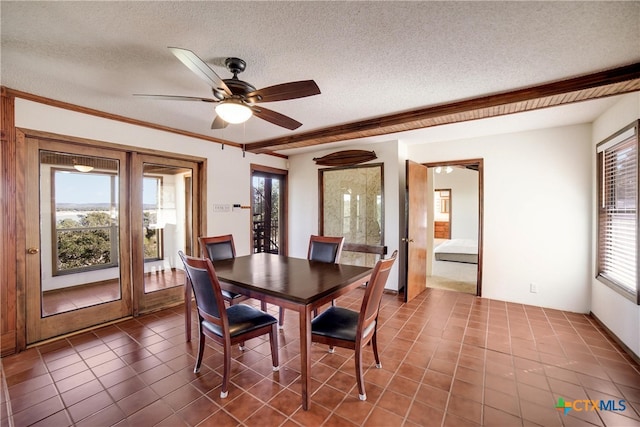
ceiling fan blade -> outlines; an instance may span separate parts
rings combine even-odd
[[[259,118],[272,123],[279,126],[292,130],[296,129],[303,124],[289,117],[271,110],[261,107],[251,107],[254,115]]]
[[[256,97],[258,99],[254,102],[270,102],[294,99],[321,94],[320,90],[316,83],[312,80],[305,80],[280,84],[268,87],[251,92],[246,95],[247,98]]]
[[[223,92],[229,96],[233,95],[231,91],[220,77],[201,59],[194,53],[187,49],[173,47],[169,47],[172,53],[185,65],[198,76],[205,81],[214,89]]]
[[[228,122],[224,121],[220,116],[216,116],[212,123],[211,128],[212,129],[222,129],[227,127],[228,126]]]
[[[219,102],[218,100],[211,98],[206,98],[185,96],[163,95],[138,94],[137,94],[132,95],[141,98],[146,98],[164,100],[190,101],[197,101],[213,103],[214,102]]]

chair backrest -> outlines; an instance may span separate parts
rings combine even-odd
[[[211,322],[221,326],[227,321],[225,307],[220,285],[213,266],[210,260],[191,257],[186,255],[180,250],[179,255],[183,262],[187,276],[191,284],[200,316]]]
[[[208,258],[213,261],[235,258],[236,253],[232,234],[218,236],[204,237],[198,237],[201,249],[202,256]]]
[[[311,235],[310,238],[308,252],[308,259],[310,260],[328,263],[339,263],[340,258],[344,242],[344,237],[335,237]]]
[[[379,260],[375,266],[368,284],[366,288],[359,316],[358,331],[360,333],[369,327],[377,318],[380,304],[383,292],[392,267],[397,256],[397,249],[389,258]]]

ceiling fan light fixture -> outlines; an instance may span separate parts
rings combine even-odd
[[[226,122],[233,124],[238,124],[246,122],[251,117],[253,113],[251,109],[238,100],[230,99],[222,102],[215,107],[216,114]]]

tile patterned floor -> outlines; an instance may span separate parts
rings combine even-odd
[[[129,426],[466,426],[640,426],[640,368],[589,316],[485,299],[443,290],[429,289],[407,305],[394,296],[384,295],[380,318],[379,341],[383,368],[375,369],[371,350],[365,353],[367,402],[358,401],[352,352],[340,348],[330,355],[322,345],[312,345],[312,410],[302,411],[300,402],[298,330],[296,314],[289,311],[279,338],[281,371],[271,372],[268,340],[262,337],[249,341],[245,352],[234,349],[230,394],[226,400],[218,398],[221,381],[221,353],[215,343],[206,349],[203,367],[198,375],[192,373],[197,342],[185,343],[182,307],[177,307],[69,337],[2,359],[1,426],[97,426],[108,425]],[[614,401],[619,411],[584,411],[581,400]],[[363,292],[359,288],[337,302],[341,306],[358,307]],[[560,397],[576,405],[566,415],[555,407]],[[269,305],[274,315],[278,309]]]
[[[42,310],[44,315],[47,316],[116,300],[120,298],[120,283],[117,279],[112,281],[106,281],[93,284],[88,284],[44,292],[42,296]],[[185,280],[183,271],[178,269],[170,270],[145,273],[144,279],[145,292],[152,292],[158,290],[179,286],[183,286]]]

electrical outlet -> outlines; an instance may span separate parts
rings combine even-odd
[[[538,291],[537,284],[535,283],[530,283],[530,292],[533,293],[537,293]]]

